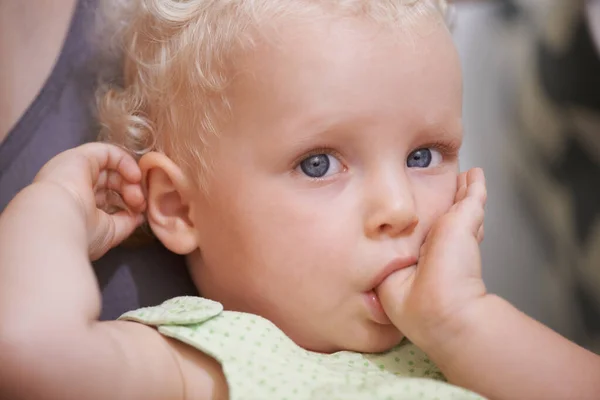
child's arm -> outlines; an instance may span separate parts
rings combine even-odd
[[[164,338],[152,328],[129,322],[99,322],[100,296],[88,255],[99,256],[123,239],[135,228],[144,205],[140,187],[141,176],[135,161],[117,148],[101,144],[91,144],[63,153],[49,163],[39,174],[36,182],[17,195],[0,217],[0,398],[21,399],[158,399],[217,398],[216,394],[223,393],[224,379],[216,362],[196,351]],[[136,214],[122,213],[116,216],[109,216],[96,208],[94,186],[97,191],[107,187],[119,191]]]
[[[485,181],[481,170],[473,170],[460,176],[454,206],[431,230],[422,249],[418,265],[412,275],[401,273],[392,275],[379,287],[378,292],[384,308],[396,326],[428,354],[452,383],[468,388],[494,400],[515,399],[597,399],[600,395],[600,357],[574,344],[520,312],[507,302],[486,292],[481,276],[481,266],[478,242],[483,238],[483,210],[486,198]]]
[[[446,375],[450,382],[471,389],[492,399],[579,399],[598,399],[600,395],[600,357],[578,346],[519,311],[503,299],[492,295],[488,295],[467,309],[449,326],[429,335],[425,340],[418,344],[423,348]]]

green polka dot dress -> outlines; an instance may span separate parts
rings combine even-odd
[[[211,356],[220,362],[228,383],[230,400],[263,400],[270,399],[293,400],[307,399],[314,400],[409,400],[482,399],[478,395],[446,383],[443,376],[423,352],[407,341],[385,353],[379,354],[364,354],[344,351],[332,354],[314,353],[299,347],[280,330],[268,320],[252,314],[224,311],[220,303],[198,297],[178,297],[165,302],[160,306],[144,308],[124,314],[120,319],[134,321],[157,327],[161,334],[184,342]]]

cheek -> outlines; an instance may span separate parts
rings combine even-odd
[[[445,173],[447,174],[420,177],[413,186],[420,224],[426,229],[427,233],[436,220],[448,211],[453,204],[456,191],[457,173]]]
[[[280,185],[274,185],[258,182],[237,185],[235,191],[223,190],[213,200],[210,212],[206,213],[204,245],[204,258],[208,268],[229,271],[239,279],[253,286],[271,285],[286,286],[289,281],[296,284],[306,281],[315,282],[315,276],[319,277],[318,281],[327,281],[335,276],[334,268],[321,268],[325,265],[347,265],[336,258],[345,253],[335,249],[351,248],[350,221],[344,220],[339,201],[324,201],[314,198],[313,192],[288,190]]]
[[[248,232],[252,242],[253,251],[259,252],[268,265],[275,266],[280,271],[286,270],[287,276],[293,276],[298,279],[310,278],[311,274],[325,275],[328,269],[320,268],[324,265],[336,265],[334,258],[341,253],[335,249],[347,246],[349,237],[347,226],[351,221],[344,221],[341,217],[343,212],[333,209],[333,205],[340,206],[339,202],[323,202],[313,198],[306,193],[283,192],[280,190],[272,196],[268,196],[268,191],[263,192],[266,197],[278,200],[267,205],[267,199],[257,199],[251,203],[240,204],[241,207],[253,206],[252,218],[244,221],[244,225]]]

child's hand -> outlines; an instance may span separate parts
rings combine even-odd
[[[481,276],[481,264],[479,244],[483,238],[484,207],[486,200],[485,178],[482,169],[473,169],[466,173],[462,173],[458,179],[458,187],[453,207],[435,223],[422,246],[418,264],[416,268],[401,270],[387,278],[380,286],[377,292],[384,309],[394,324],[412,341],[421,346],[436,340],[442,340],[454,330],[459,329],[462,316],[470,306],[486,295],[486,289]]]
[[[123,150],[115,146],[101,143],[90,143],[61,153],[47,163],[40,171],[34,180],[34,184],[53,184],[62,188],[70,194],[78,205],[87,227],[89,258],[94,260],[99,258],[130,235],[143,220],[143,212],[146,206],[141,184],[142,174],[135,160]],[[107,197],[111,192],[119,195],[123,206],[127,209],[111,214],[104,211],[110,206],[114,206]]]

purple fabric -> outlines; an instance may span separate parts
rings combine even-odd
[[[78,4],[61,53],[50,76],[37,97],[0,146],[0,213],[17,192],[30,183],[39,169],[57,153],[95,139],[97,130],[92,114],[96,76],[92,66],[94,53],[89,41],[96,1],[81,0]],[[110,252],[94,265],[103,296],[102,319],[114,319],[125,311],[149,305],[153,305],[173,296],[196,293],[182,258],[171,253],[158,244],[138,248],[117,248]]]

